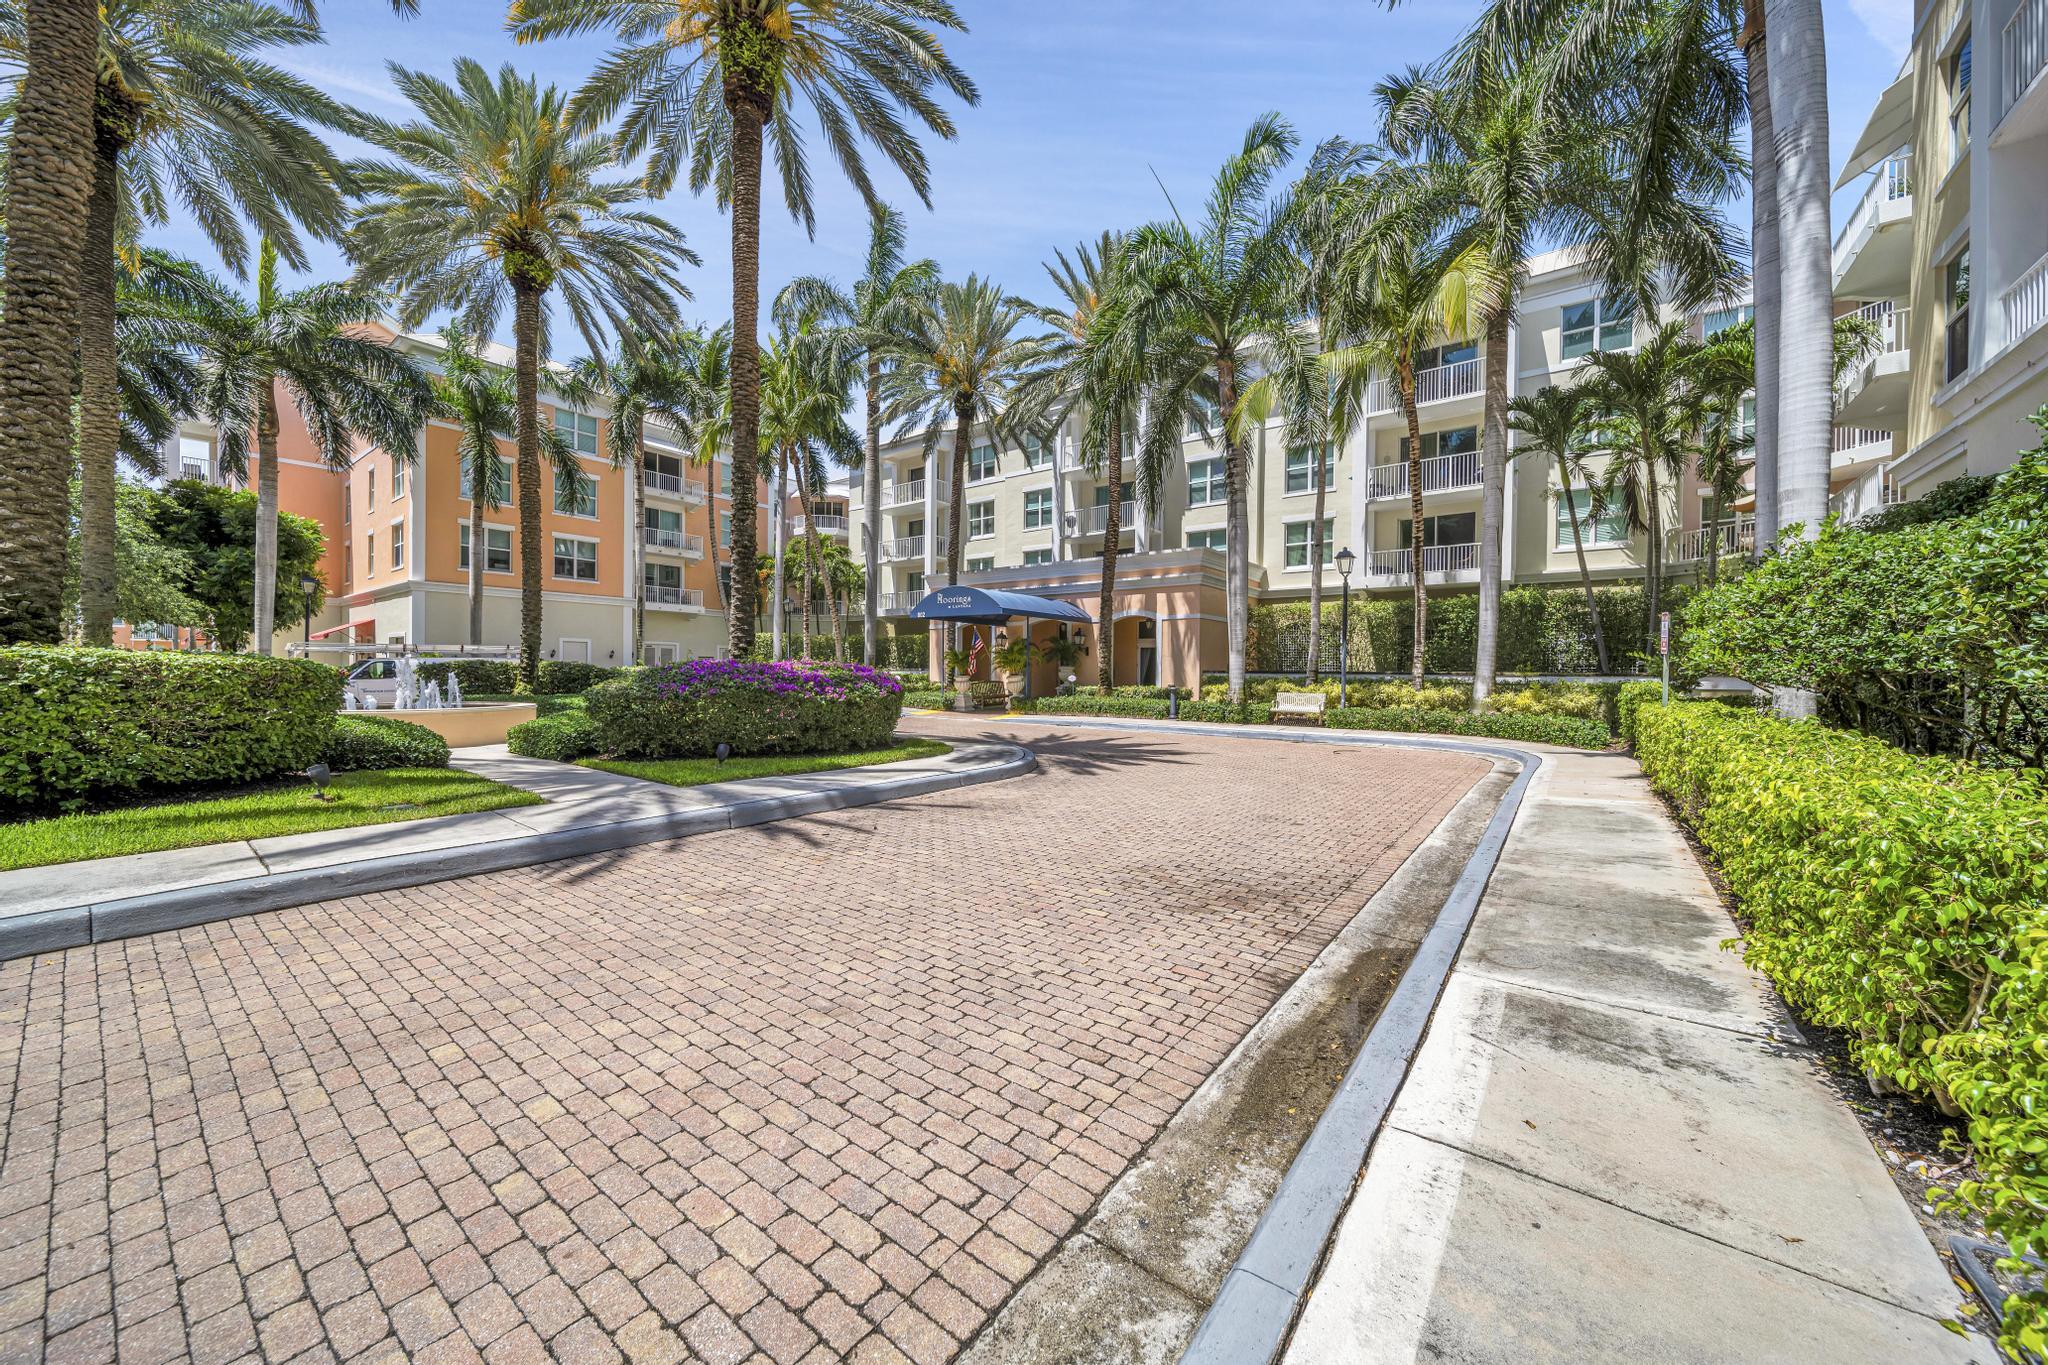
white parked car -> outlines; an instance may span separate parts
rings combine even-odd
[[[351,668],[345,678],[345,689],[354,695],[359,705],[373,700],[378,709],[392,709],[397,694],[399,674],[397,660],[387,657],[379,657],[359,662]]]

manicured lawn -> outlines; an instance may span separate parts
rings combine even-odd
[[[309,782],[298,780],[199,798],[137,805],[0,825],[0,870],[346,827],[388,823],[540,803],[536,795],[455,769],[401,769],[337,774],[330,782],[331,802],[316,800]]]
[[[478,702],[530,702],[537,706],[537,719],[566,712],[582,712],[585,708],[585,698],[581,695],[526,695],[492,694],[473,695],[465,694],[465,701]]]
[[[644,760],[636,761],[582,759],[582,766],[676,786],[692,786],[712,782],[797,774],[897,762],[945,753],[951,746],[931,740],[913,740],[884,749],[843,754],[774,756],[730,759],[721,765],[713,759]]]

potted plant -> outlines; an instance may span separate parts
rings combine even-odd
[[[1020,636],[1005,643],[995,650],[992,657],[995,666],[1005,674],[1004,681],[1008,695],[1020,695],[1024,687],[1025,672],[1029,665],[1033,651],[1028,640]]]
[[[971,672],[974,662],[974,653],[968,649],[953,648],[945,650],[944,659],[946,670],[954,678],[955,709],[966,711],[974,709],[969,694],[972,683]]]
[[[1039,644],[1039,657],[1056,665],[1056,673],[1060,681],[1056,691],[1070,694],[1074,689],[1068,680],[1081,659],[1087,656],[1089,651],[1085,638],[1076,633],[1053,636]]]

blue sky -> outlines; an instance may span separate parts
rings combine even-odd
[[[911,215],[911,252],[934,257],[950,276],[978,272],[1028,295],[1048,288],[1042,265],[1054,249],[1163,214],[1162,183],[1183,206],[1198,203],[1212,169],[1258,113],[1276,109],[1292,122],[1306,147],[1329,135],[1370,136],[1373,86],[1380,76],[1440,54],[1480,8],[1478,0],[1412,0],[1390,13],[1365,0],[1268,0],[1262,7],[1214,0],[957,0],[971,31],[951,44],[957,60],[981,86],[980,106],[954,109],[960,135],[951,143],[930,143],[934,207],[927,212],[892,170],[881,169],[877,184]],[[604,50],[602,41],[580,39],[518,48],[502,32],[502,0],[425,0],[420,19],[397,20],[381,2],[322,5],[329,42],[279,54],[280,62],[361,108],[395,118],[405,112],[384,71],[387,59],[444,75],[456,53],[494,65],[508,60],[566,88],[576,87]],[[1833,161],[1839,166],[1876,97],[1896,72],[1910,29],[1912,0],[1825,0]],[[853,277],[864,249],[865,217],[858,199],[821,155],[813,169],[818,187],[817,236],[810,241],[773,200],[764,209],[763,294],[798,273]],[[680,189],[660,205],[703,259],[685,314],[716,321],[729,311],[728,223],[711,202]],[[214,264],[202,237],[181,221],[149,233],[152,242]],[[312,276],[333,278],[346,268],[337,249],[315,243]]]

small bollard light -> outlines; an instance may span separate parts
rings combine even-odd
[[[1168,686],[1169,718],[1177,721],[1179,712],[1179,700],[1177,687]]]
[[[316,762],[304,771],[304,775],[310,779],[315,787],[315,798],[321,801],[331,801],[335,799],[327,793],[326,788],[331,779],[332,774],[329,765],[323,762]]]

